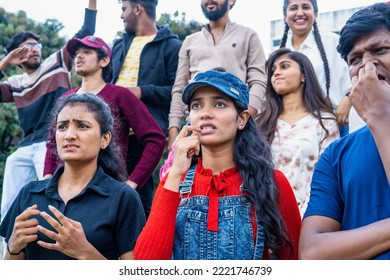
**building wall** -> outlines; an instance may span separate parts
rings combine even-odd
[[[339,33],[347,20],[356,12],[364,7],[356,8],[342,10],[323,13],[319,13],[317,18],[317,22],[320,32],[334,32]],[[279,47],[280,41],[283,35],[284,27],[285,29],[284,19],[280,19],[271,21],[271,41],[270,39],[271,44],[270,49],[274,50]]]

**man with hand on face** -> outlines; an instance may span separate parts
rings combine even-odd
[[[377,3],[355,13],[346,23],[341,31],[339,44],[337,50],[348,63],[352,79],[351,102],[367,125],[352,133],[330,144],[316,165],[311,185],[311,196],[307,210],[304,215],[300,238],[299,255],[300,259],[390,259],[390,189],[389,185],[390,163],[389,139],[390,103],[390,5],[383,3]]]

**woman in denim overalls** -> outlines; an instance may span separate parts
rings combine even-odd
[[[175,151],[172,165],[158,187],[148,222],[136,243],[135,254],[136,259],[268,259],[274,257],[281,259],[297,259],[297,250],[301,221],[295,197],[287,180],[282,173],[273,169],[270,149],[265,140],[259,133],[248,110],[249,96],[247,85],[229,72],[211,70],[203,73],[199,73],[183,92],[183,102],[189,105],[189,120],[191,124],[183,128],[176,140],[174,146]]]

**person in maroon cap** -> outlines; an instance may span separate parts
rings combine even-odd
[[[43,179],[43,169],[46,150],[46,143],[48,139],[48,127],[47,122],[48,116],[58,97],[71,88],[70,74],[73,64],[72,59],[63,48],[42,60],[41,50],[42,46],[39,35],[29,31],[22,31],[12,37],[7,46],[7,55],[0,60],[0,80],[5,76],[2,71],[11,66],[18,66],[23,73],[11,76],[0,83],[0,103],[14,103],[18,113],[20,127],[23,132],[23,137],[18,144],[18,148],[7,157],[4,173],[1,207],[1,221],[4,218],[9,208],[22,187],[31,180]],[[78,39],[95,33],[97,0],[88,0],[88,6],[85,10],[84,22],[81,28],[74,36]]]
[[[104,100],[92,93],[72,94],[61,97],[49,120],[54,128],[58,156],[64,161],[64,166],[58,169],[51,179],[30,182],[22,188],[0,226],[0,234],[7,242],[5,260],[99,260],[103,259],[116,260],[127,260],[134,259],[133,249],[137,238],[145,223],[145,216],[140,199],[136,191],[120,180],[119,168],[120,156],[115,138],[114,120],[110,108]]]
[[[98,37],[94,36],[88,36],[82,39],[75,38],[69,41],[67,45],[67,50],[71,56],[75,58],[75,72],[82,77],[82,82],[80,86],[67,91],[64,95],[75,94],[92,93],[102,98],[110,107],[115,120],[117,140],[121,149],[121,153],[123,160],[121,170],[125,175],[126,169],[124,164],[128,153],[129,133],[130,127],[133,131],[135,136],[140,142],[142,146],[142,153],[141,158],[136,167],[127,177],[126,183],[135,189],[139,186],[144,185],[147,180],[152,174],[162,156],[165,146],[165,136],[162,130],[147,109],[145,105],[130,92],[127,88],[106,82],[109,75],[111,66],[110,62],[112,51],[108,44]],[[58,165],[58,158],[55,153],[55,141],[53,132],[47,149],[44,172],[45,177],[52,176]]]

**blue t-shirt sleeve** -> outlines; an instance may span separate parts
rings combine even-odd
[[[304,218],[315,215],[324,216],[335,220],[341,223],[343,215],[343,201],[340,193],[339,182],[340,179],[337,173],[337,165],[335,160],[334,162],[334,145],[331,144],[324,152],[317,163],[312,177],[310,197],[308,207],[304,215]]]

